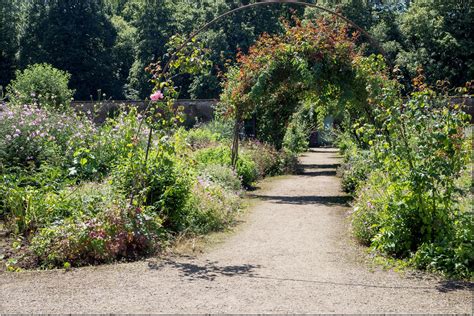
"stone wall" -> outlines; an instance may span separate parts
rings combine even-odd
[[[94,121],[99,124],[104,122],[107,117],[112,116],[121,108],[136,107],[139,111],[143,111],[146,107],[145,101],[104,101],[100,102],[88,101],[75,101],[71,104],[76,110],[85,112],[90,111],[95,113],[94,117]],[[219,102],[216,100],[209,99],[211,100],[178,100],[177,106],[183,106],[185,115],[185,126],[190,127],[199,122],[207,122],[213,119],[214,113],[214,106]]]
[[[204,100],[178,100],[177,105],[184,106],[185,118],[185,124],[188,128],[192,126],[197,122],[207,122],[213,119],[214,113],[214,107],[218,102],[218,100],[212,99],[208,99]],[[146,106],[144,101],[104,101],[99,103],[90,101],[73,101],[72,106],[81,111],[92,111],[95,106],[98,110],[95,120],[98,124],[104,122],[107,117],[115,112],[122,107],[138,107],[139,110],[144,110]],[[469,97],[451,98],[452,103],[458,103],[466,105],[466,112],[471,115],[471,123],[474,123],[474,98]]]

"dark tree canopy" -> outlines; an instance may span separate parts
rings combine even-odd
[[[53,0],[47,1],[35,0],[30,9],[28,25],[22,43],[21,62],[23,66],[33,63],[49,63],[57,68],[68,71],[72,75],[71,84],[76,90],[76,99],[89,99],[91,95],[95,97],[99,88],[110,96],[119,95],[120,91],[115,91],[114,86],[116,79],[113,60],[111,58],[112,49],[116,38],[116,31],[105,13],[102,0]]]
[[[188,35],[199,26],[217,16],[234,8],[258,1],[254,0],[66,0],[0,0],[0,85],[6,86],[13,78],[15,70],[24,68],[33,63],[47,62],[58,68],[70,72],[72,76],[71,87],[76,90],[76,99],[89,99],[91,95],[96,96],[98,88],[114,99],[129,98],[144,98],[149,96],[151,86],[145,68],[148,64],[164,58],[168,50],[167,43],[172,35]],[[470,1],[448,0],[444,1],[418,0],[353,0],[323,1],[307,0],[338,11],[367,30],[380,42],[394,64],[398,64],[404,75],[408,91],[412,88],[409,83],[419,67],[423,67],[428,83],[432,84],[439,80],[448,80],[453,88],[473,79],[474,70],[473,53],[473,39],[474,3]],[[226,72],[229,65],[235,64],[235,57],[238,52],[246,53],[251,45],[264,33],[274,34],[282,32],[281,18],[291,20],[291,16],[304,17],[325,15],[320,11],[287,4],[279,4],[252,8],[232,15],[200,35],[200,39],[210,49],[213,66],[205,73],[195,76],[183,76],[176,79],[181,98],[217,98],[221,92],[220,75]],[[361,46],[364,54],[375,53],[369,44]],[[365,39],[361,37],[358,44],[364,44]]]
[[[18,35],[19,31],[17,27],[20,18],[19,14],[20,2],[16,0],[0,0],[0,86],[5,87],[13,77],[14,71],[17,65],[16,54],[19,46],[18,39]]]

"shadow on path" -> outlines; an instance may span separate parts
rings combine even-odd
[[[474,291],[474,284],[473,282],[459,281],[441,281],[436,287],[438,291],[445,293],[450,292],[461,290],[467,290]]]
[[[221,276],[231,277],[236,276],[245,276],[249,277],[253,275],[254,270],[259,268],[262,266],[249,264],[226,266],[221,266],[216,262],[212,262],[208,260],[203,264],[199,265],[191,262],[181,262],[170,259],[166,259],[159,262],[149,262],[148,265],[151,270],[158,270],[166,266],[171,267],[179,271],[182,277],[185,277],[192,281],[201,279],[202,280],[214,281],[216,277]]]
[[[335,148],[327,148],[325,151],[324,149],[310,148],[309,152],[316,153],[322,153],[329,154],[327,153],[338,154],[339,152],[339,150]]]
[[[341,165],[339,164],[300,164],[300,167],[303,169],[335,169],[337,168]]]
[[[273,196],[269,195],[249,194],[250,197],[259,199],[279,204],[307,205],[317,205],[315,204],[330,206],[343,206],[347,205],[351,198],[350,196]]]
[[[336,176],[338,172],[334,171],[324,170],[322,171],[304,171],[297,173],[297,175],[302,176],[311,176],[309,177],[318,176]]]
[[[287,278],[273,277],[260,275],[255,271],[263,267],[259,265],[247,264],[238,265],[222,266],[216,261],[211,261],[207,260],[202,264],[190,262],[182,262],[170,259],[166,259],[159,262],[149,262],[148,265],[151,270],[159,270],[165,267],[170,267],[177,270],[182,277],[186,278],[190,281],[204,280],[209,281],[214,281],[219,277],[243,277],[255,279],[259,279],[279,281],[298,282],[337,286],[359,287],[368,288],[393,289],[433,290],[436,290],[443,293],[460,290],[473,289],[473,283],[458,281],[441,281],[436,287],[430,286],[407,286],[367,284],[354,282],[344,282],[324,281],[307,279]]]

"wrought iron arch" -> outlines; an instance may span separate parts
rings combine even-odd
[[[373,38],[368,32],[351,20],[345,17],[341,14],[317,4],[294,0],[262,0],[262,1],[241,6],[226,12],[216,17],[212,20],[201,26],[188,37],[181,46],[179,46],[175,52],[171,55],[169,60],[163,68],[162,73],[166,73],[169,67],[171,62],[175,59],[177,54],[195,37],[207,29],[214,24],[237,12],[260,6],[278,4],[288,4],[308,7],[315,8],[330,14],[348,23],[366,37],[373,46],[387,59],[387,54],[378,41]]]
[[[332,15],[344,21],[352,26],[368,39],[371,44],[387,59],[387,55],[385,51],[381,46],[378,41],[373,38],[368,32],[351,20],[339,13],[317,4],[294,0],[262,0],[262,1],[241,6],[223,13],[200,27],[189,35],[181,46],[179,46],[171,56],[163,68],[160,74],[166,74],[171,64],[175,59],[178,53],[181,52],[192,39],[216,23],[222,20],[228,16],[240,11],[246,10],[255,7],[278,4],[287,4],[315,8]],[[232,149],[232,166],[235,167],[238,159],[238,150],[239,136],[238,134],[239,130],[238,126],[239,122],[236,122],[234,134],[234,139]],[[153,130],[150,128],[144,165],[147,163],[149,150],[150,149]],[[137,132],[137,137],[140,132],[143,124],[144,116],[139,125]],[[151,104],[149,104],[146,108],[144,112],[148,112]]]

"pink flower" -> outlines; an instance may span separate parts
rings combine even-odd
[[[164,98],[164,96],[160,90],[157,91],[153,94],[150,96],[150,98],[152,101],[156,101],[160,100]]]

